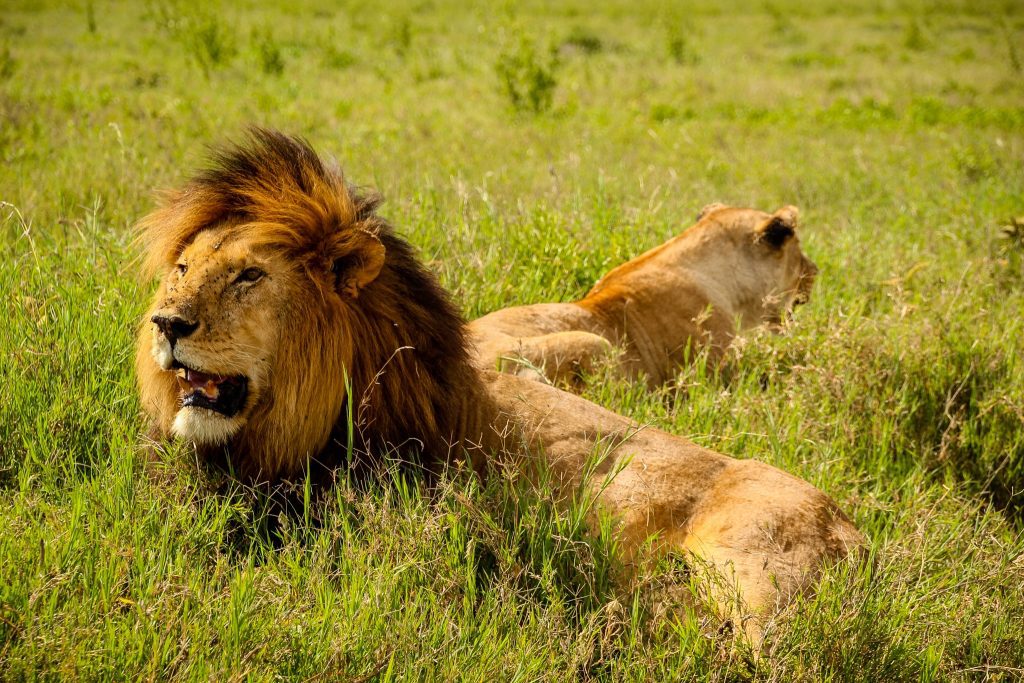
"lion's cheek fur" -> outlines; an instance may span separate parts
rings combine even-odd
[[[328,448],[331,435],[341,416],[346,393],[345,379],[352,352],[344,336],[337,332],[347,328],[339,311],[326,306],[322,309],[300,304],[288,311],[283,320],[276,353],[266,381],[254,382],[253,406],[244,425],[237,431],[232,441],[232,452],[242,457],[234,464],[251,480],[272,480],[302,471],[310,460]]]
[[[152,327],[147,313],[139,333],[136,351],[136,372],[142,407],[152,422],[151,426],[160,436],[165,438],[170,435],[173,422],[178,409],[177,384],[174,375],[158,366],[153,353],[154,343]]]

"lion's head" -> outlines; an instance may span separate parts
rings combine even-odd
[[[749,313],[742,322],[744,327],[761,323],[778,324],[792,311],[793,307],[807,302],[819,269],[803,252],[796,231],[800,212],[793,206],[785,206],[770,214],[759,210],[731,207],[721,204],[711,204],[703,208],[698,216],[698,222],[686,232],[701,239],[713,241],[730,250],[739,250],[738,262],[743,268],[732,272],[731,277],[750,292]]]
[[[268,480],[303,469],[312,457],[334,464],[346,453],[348,414],[356,424],[356,447],[414,449],[429,459],[443,457],[457,435],[445,416],[444,403],[470,381],[462,320],[435,279],[420,266],[408,244],[374,213],[379,198],[349,187],[338,170],[322,162],[305,142],[271,131],[255,129],[248,144],[219,152],[212,168],[194,177],[183,190],[166,194],[162,206],[139,223],[146,273],[160,276],[160,286],[138,334],[137,369],[142,402],[158,435],[185,438],[205,453],[222,452],[247,479]],[[420,439],[413,445],[402,440],[412,433]]]

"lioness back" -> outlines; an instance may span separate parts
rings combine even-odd
[[[772,214],[715,204],[704,208],[696,224],[663,244],[615,268],[602,278],[583,299],[570,303],[552,303],[510,307],[483,316],[469,323],[477,367],[496,368],[553,382],[579,386],[579,379],[616,346],[622,349],[615,362],[619,370],[627,376],[644,375],[654,386],[670,380],[678,366],[698,350],[706,347],[713,358],[721,355],[737,331],[764,324],[776,330],[796,305],[807,302],[818,269],[801,250],[796,232],[798,209],[786,206]]]

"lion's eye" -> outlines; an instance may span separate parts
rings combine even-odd
[[[188,267],[186,263],[181,262],[176,264],[177,273],[180,275],[184,275],[187,271]]]
[[[254,267],[250,267],[242,271],[236,279],[236,282],[243,283],[253,283],[259,280],[265,276],[265,272],[258,268]]]

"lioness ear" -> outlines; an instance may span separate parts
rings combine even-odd
[[[795,206],[785,206],[776,211],[771,217],[758,227],[755,234],[757,242],[764,242],[775,248],[779,248],[794,235],[798,220],[799,212]]]
[[[364,230],[358,230],[350,235],[334,249],[331,271],[335,278],[335,288],[343,295],[354,299],[358,297],[359,291],[371,282],[379,275],[385,261],[385,248],[376,236]]]
[[[698,214],[696,220],[699,221],[711,213],[720,209],[727,208],[725,204],[715,202],[707,205],[702,208]]]

